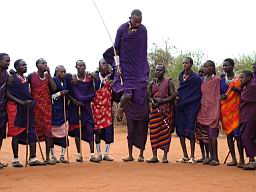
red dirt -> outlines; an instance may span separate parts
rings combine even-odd
[[[88,162],[89,148],[87,144],[83,145],[84,156],[87,157],[83,163],[75,163],[75,147],[74,142],[71,137],[71,146],[69,149],[71,164],[62,164],[51,166],[21,168],[19,169],[10,167],[0,170],[0,192],[25,192],[29,191],[42,192],[48,191],[49,192],[55,191],[66,192],[74,191],[78,192],[91,191],[103,192],[120,191],[155,191],[162,192],[177,191],[181,192],[202,191],[206,192],[210,191],[241,192],[241,191],[252,192],[256,192],[256,171],[245,171],[235,167],[228,167],[224,165],[213,167],[198,164],[196,165],[180,164],[175,162],[181,155],[181,148],[178,140],[175,136],[172,141],[169,157],[170,164],[151,164],[135,162],[124,163],[121,159],[126,156],[127,152],[126,135],[124,131],[116,128],[115,143],[111,146],[110,155],[116,160],[113,162],[102,162],[98,164]],[[0,159],[9,163],[12,158],[11,143],[11,138],[4,141],[2,150],[0,154]],[[227,152],[227,147],[225,139],[221,138],[219,141],[219,152],[220,160],[223,161]],[[146,160],[151,157],[151,150],[149,141],[148,139],[145,155]],[[25,146],[20,146],[20,158],[24,163],[25,153]],[[200,157],[199,145],[196,145],[196,156]],[[134,157],[138,157],[138,151],[136,148]],[[162,152],[159,155],[161,160]],[[58,154],[60,150],[56,150]]]

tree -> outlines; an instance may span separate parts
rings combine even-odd
[[[166,75],[172,78],[173,82],[176,87],[178,86],[178,77],[180,73],[183,69],[182,61],[185,57],[189,57],[193,58],[194,62],[193,69],[194,71],[198,71],[199,66],[203,63],[202,62],[204,55],[201,51],[192,51],[184,52],[178,49],[177,47],[169,45],[168,40],[167,40],[165,41],[164,42],[164,48],[160,47],[158,47],[154,42],[153,47],[149,53],[150,76],[150,80],[154,77],[155,67],[158,64],[162,64],[165,66],[166,70]]]
[[[251,70],[252,68],[252,64],[256,62],[256,52],[254,52],[254,53],[246,55],[244,53],[243,55],[239,57],[234,59],[236,64],[235,69],[236,67],[236,71],[240,73],[244,70]]]

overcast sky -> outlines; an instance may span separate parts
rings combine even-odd
[[[116,30],[122,23],[127,22],[132,10],[136,8],[142,9],[143,17],[143,24],[148,28],[148,47],[152,49],[152,43],[163,45],[164,40],[169,39],[170,44],[174,45],[180,49],[185,50],[200,50],[206,54],[208,58],[220,63],[224,58],[238,56],[244,53],[252,53],[256,48],[255,0],[161,0],[95,0],[98,6],[113,39],[115,38]],[[79,59],[85,60],[89,71],[93,71],[97,66],[102,54],[107,48],[111,46],[111,42],[94,5],[92,0],[1,0],[1,9],[0,14],[1,22],[0,33],[1,37],[0,46],[0,52],[7,52],[11,57],[11,69],[15,60],[22,58],[27,62],[30,71],[35,70],[35,60],[42,57],[47,60],[52,72],[56,66],[60,64],[64,65],[69,72],[75,72],[75,61]]]

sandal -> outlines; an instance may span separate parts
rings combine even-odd
[[[176,161],[176,162],[181,163],[188,163],[188,158],[184,157],[181,158],[177,160]]]
[[[33,161],[31,163],[31,160],[28,164],[31,166],[37,166],[46,165],[46,163],[45,162],[41,162],[38,160]]]
[[[204,166],[205,165],[209,164],[212,160],[209,158],[205,158],[203,162]]]
[[[132,157],[128,157],[121,159],[125,162],[134,161],[134,158]]]
[[[102,155],[98,155],[98,157],[97,157],[99,161],[102,161]]]
[[[62,163],[68,163],[67,159],[66,161],[64,157],[65,156],[60,156],[60,158],[59,162]]]
[[[19,168],[24,166],[18,161],[14,161],[16,162],[12,162],[12,166],[15,167]]]
[[[55,157],[53,157],[52,160],[56,162],[54,163],[60,163],[60,161]]]
[[[251,162],[247,163],[246,166],[245,164],[243,169],[246,170],[255,170],[256,168],[256,164],[254,162]]]
[[[51,159],[50,159],[45,162],[50,165],[55,165],[56,164],[55,160]]]
[[[197,163],[195,159],[191,157],[188,162],[190,164],[196,164]]]
[[[244,165],[246,164],[239,162],[237,165],[238,168],[244,168]]]
[[[0,165],[3,167],[8,167],[8,163],[6,163],[0,162]]]
[[[199,158],[201,159],[197,159],[196,162],[199,163],[203,163],[205,159],[206,158]]]
[[[115,161],[113,159],[108,156],[104,156],[103,159],[105,161]]]
[[[144,157],[143,156],[139,156],[137,161],[140,162],[144,162]]]
[[[237,161],[233,161],[233,159],[231,162],[227,163],[227,166],[237,166],[238,162],[237,164]]]
[[[77,162],[83,162],[83,157],[78,155],[76,159]]]
[[[149,160],[146,160],[147,163],[158,163],[159,161],[157,157],[153,157]]]
[[[98,163],[101,162],[97,159],[99,158],[97,158],[93,156],[93,157],[90,158],[90,162]]]
[[[168,163],[169,162],[168,159],[164,158],[162,159],[162,163]]]
[[[220,165],[220,162],[215,160],[213,160],[208,164],[212,166],[216,166]]]

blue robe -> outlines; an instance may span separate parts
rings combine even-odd
[[[184,81],[183,79],[184,71],[179,75],[179,77],[180,85],[177,91],[178,92],[179,100],[176,105],[175,108],[175,122],[176,132],[179,137],[183,137],[192,138],[195,136],[194,130],[198,111],[199,111],[201,99],[201,79],[199,75],[193,72],[188,79]]]
[[[53,100],[52,109],[52,125],[56,126],[60,126],[64,124],[65,123],[64,114],[64,98],[65,97],[61,96]],[[55,77],[53,77],[54,82],[56,83],[57,89],[55,92],[56,93],[66,89],[66,83],[65,80],[62,86],[61,81],[59,78]],[[63,138],[54,138],[54,144],[64,147],[66,147],[67,143],[66,142],[66,137],[61,137]],[[66,108],[67,106],[67,99],[66,101]]]

